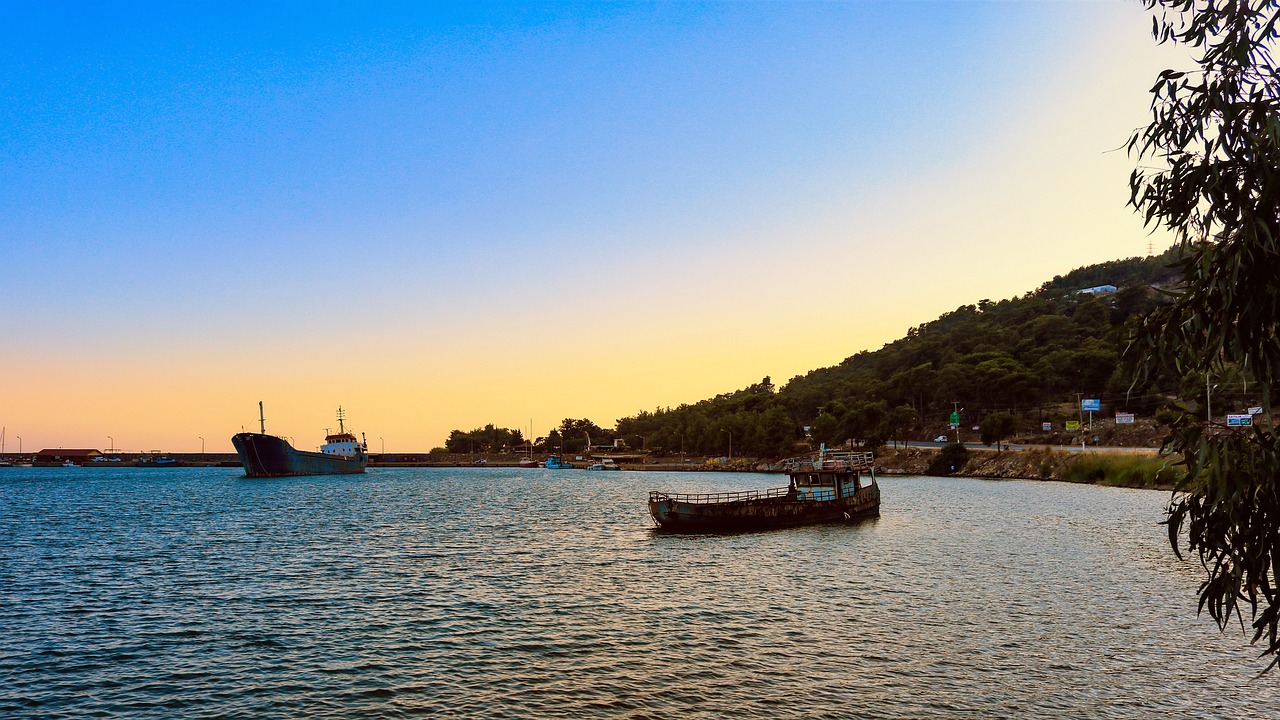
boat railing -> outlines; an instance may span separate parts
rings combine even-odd
[[[716,493],[686,494],[682,493],[670,493],[659,491],[651,491],[649,496],[650,502],[657,502],[665,500],[671,500],[682,503],[705,504],[746,501],[778,497],[785,497],[795,489],[788,487],[752,490]]]
[[[874,452],[833,452],[829,451],[820,456],[808,456],[792,458],[783,461],[784,472],[792,473],[808,471],[836,471],[859,470],[871,467],[874,462]]]

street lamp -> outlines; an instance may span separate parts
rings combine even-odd
[[[201,441],[201,460],[203,461],[205,458],[205,440],[201,435],[199,438]]]
[[[728,459],[730,463],[732,460],[732,432],[720,428],[720,432],[725,433],[729,435],[729,446]]]
[[[381,444],[381,449],[380,454],[385,454],[385,441],[381,436],[379,437]]]
[[[23,453],[22,452],[22,440],[21,436],[16,436],[19,442],[19,453],[20,457]]]
[[[109,445],[106,452],[110,453],[114,450],[114,441],[113,437],[109,435]]]

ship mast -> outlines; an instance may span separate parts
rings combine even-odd
[[[265,422],[263,410],[263,402],[259,400],[260,420],[260,433],[265,435]]]
[[[337,412],[337,419],[339,420],[340,428],[340,434],[345,432],[344,425],[344,413],[340,405]]]

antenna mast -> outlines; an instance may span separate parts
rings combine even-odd
[[[340,428],[340,434],[345,432],[344,425],[344,413],[340,405],[337,412],[337,419],[339,420]]]

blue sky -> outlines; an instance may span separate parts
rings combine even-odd
[[[1145,253],[1147,236],[1125,207],[1128,159],[1114,151],[1145,118],[1146,89],[1166,58],[1153,50],[1139,6],[1099,2],[889,2],[885,3],[423,4],[7,4],[0,8],[0,275],[9,402],[0,421],[57,444],[91,443],[111,424],[139,440],[182,450],[194,435],[229,436],[265,395],[301,436],[339,404],[414,450],[440,443],[448,429],[482,423],[551,425],[572,414],[605,423],[644,408],[692,401],[772,375],[777,381],[886,342],[960,304],[1018,294],[1081,264]],[[810,339],[761,350],[787,334]]]

